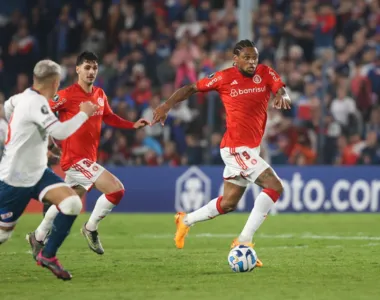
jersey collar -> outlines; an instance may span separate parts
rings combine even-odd
[[[30,90],[35,92],[39,94],[40,95],[42,94],[36,89],[32,86],[31,88],[30,86]]]
[[[87,95],[93,95],[94,91],[94,86],[92,87],[92,91],[89,93],[87,92],[76,82],[74,85],[84,93]]]

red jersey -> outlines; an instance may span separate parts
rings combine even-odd
[[[57,95],[49,101],[50,106],[53,112],[58,112],[60,121],[63,122],[75,116],[80,110],[80,103],[90,101],[99,106],[98,110],[72,135],[66,139],[62,141],[62,155],[60,163],[63,170],[68,170],[72,165],[85,158],[95,162],[97,160],[98,148],[100,140],[102,122],[115,127],[122,128],[133,128],[134,123],[123,119],[114,114],[108,103],[107,97],[104,91],[100,88],[94,86],[91,93],[85,92],[79,84],[74,84],[64,89],[59,91]]]
[[[197,82],[197,91],[206,92],[213,90],[218,92],[225,107],[227,128],[220,146],[221,148],[228,147],[230,148],[243,146],[254,148],[260,145],[265,129],[267,117],[267,108],[271,93],[276,94],[279,89],[285,86],[276,72],[268,66],[259,64],[253,77],[245,77],[235,66],[210,75],[206,78],[202,79]]]

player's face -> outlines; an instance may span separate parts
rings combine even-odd
[[[255,71],[258,64],[258,58],[259,56],[258,51],[256,47],[246,47],[241,50],[238,56],[236,55],[234,56],[234,60],[236,64],[236,65],[242,73],[250,76],[252,75],[253,76]]]
[[[96,78],[98,71],[98,66],[97,62],[89,61],[84,61],[81,65],[77,66],[76,70],[79,77],[79,80],[84,82],[88,84],[93,84]]]

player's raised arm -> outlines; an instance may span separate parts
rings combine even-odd
[[[145,125],[150,125],[149,121],[146,120],[142,118],[135,122],[132,122],[124,119],[115,114],[112,110],[108,103],[108,101],[106,98],[104,108],[103,120],[107,125],[123,129],[137,129],[147,126]]]

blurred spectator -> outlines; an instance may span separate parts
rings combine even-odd
[[[0,37],[0,99],[22,91],[31,83],[33,66],[38,59],[49,57],[58,60],[62,67],[61,89],[77,81],[76,55],[83,49],[97,52],[100,58],[98,78],[96,84],[105,90],[113,110],[119,115],[132,121],[142,116],[151,120],[153,110],[160,102],[169,98],[175,89],[219,70],[233,66],[232,48],[238,37],[236,0],[219,1],[196,0],[160,1],[151,0],[131,1],[105,1],[97,0],[85,1],[59,0],[60,6],[48,5],[46,1],[31,1],[28,10],[15,11],[9,15],[1,10]],[[254,36],[250,37],[256,42],[260,52],[260,62],[274,67],[286,83],[293,105],[290,111],[279,111],[269,108],[267,126],[260,153],[272,164],[308,165],[317,163],[326,164],[378,164],[378,150],[380,135],[380,64],[379,1],[338,1],[283,1],[261,0],[257,11],[252,12]],[[99,162],[120,165],[137,164],[141,165],[222,164],[218,145],[224,130],[225,114],[218,95],[209,93],[195,95],[171,110],[164,128],[161,124],[138,131],[122,131],[104,126],[99,154]],[[4,127],[4,120],[0,120],[0,126]]]

